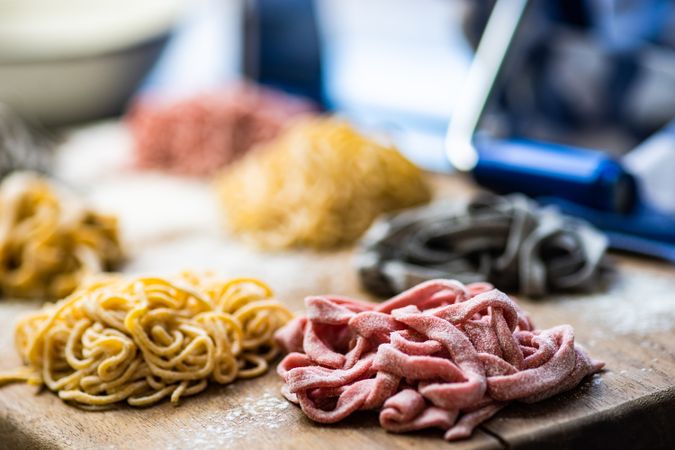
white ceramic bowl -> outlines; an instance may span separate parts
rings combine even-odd
[[[139,82],[153,64],[185,6],[185,0],[0,0],[0,100],[24,115],[50,125],[56,125],[94,119],[119,112]]]

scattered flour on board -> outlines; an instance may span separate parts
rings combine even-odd
[[[675,328],[675,280],[668,277],[641,273],[624,271],[616,280],[609,291],[581,299],[571,299],[562,303],[563,308],[583,311],[584,315],[594,322],[601,322],[605,327],[609,327],[614,333],[623,334],[646,334],[651,332],[668,331]]]
[[[168,449],[193,448],[198,448],[202,450],[222,449],[240,445],[250,437],[283,429],[294,416],[287,411],[292,405],[279,394],[265,391],[258,397],[247,396],[243,399],[240,406],[211,413],[200,420],[204,425],[203,429],[192,431],[183,438]]]
[[[349,251],[334,252],[328,255],[307,251],[289,251],[277,253],[262,253],[220,232],[204,233],[178,237],[168,240],[159,240],[149,245],[134,248],[135,254],[124,268],[124,272],[139,274],[174,274],[189,268],[196,271],[205,271],[212,270],[223,277],[236,277],[243,276],[260,278],[272,287],[278,294],[285,295],[300,288],[306,294],[321,292],[338,292],[343,293],[344,287],[356,284],[356,273],[350,270],[351,255]],[[337,277],[334,269],[338,264],[347,269]],[[353,280],[345,280],[345,276],[353,276]]]

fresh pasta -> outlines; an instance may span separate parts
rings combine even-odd
[[[334,118],[324,117],[297,121],[279,137],[248,155],[241,161],[233,165],[220,178],[217,185],[231,231],[264,248],[304,247],[327,248],[350,243],[357,239],[380,213],[426,203],[430,198],[430,191],[420,170],[391,146],[384,146],[361,134],[345,122]]]
[[[100,214],[85,207],[80,201],[36,174],[28,172],[17,172],[6,178],[0,185],[0,294],[7,297],[34,298],[59,298],[71,293],[85,276],[113,268],[123,259],[116,217]]]
[[[437,278],[448,278],[466,282],[487,281],[504,290],[516,290],[531,297],[543,297],[547,292],[576,291],[592,291],[602,286],[611,266],[606,256],[607,238],[599,231],[584,221],[561,214],[552,207],[540,207],[537,203],[521,194],[502,195],[482,194],[470,202],[453,204],[443,202],[392,215],[375,223],[363,238],[356,261],[362,285],[369,291],[381,296],[395,295],[421,282]]]
[[[135,163],[140,168],[158,169],[181,175],[209,176],[241,157],[255,145],[268,141],[278,135],[288,122],[297,116],[312,113],[314,107],[306,101],[266,88],[246,83],[218,89],[174,101],[161,101],[151,96],[136,101],[126,119],[133,137]]]
[[[576,341],[571,325],[561,325],[546,329],[536,329],[530,318],[513,299],[484,282],[465,285],[454,280],[439,279],[424,282],[378,305],[347,298],[328,295],[306,297],[307,315],[296,318],[276,334],[287,354],[276,369],[285,382],[281,392],[288,400],[299,405],[308,418],[320,423],[337,423],[359,410],[377,410],[381,427],[393,432],[406,432],[431,428],[442,428],[446,440],[452,441],[469,438],[476,427],[513,401],[534,403],[574,388],[586,377],[600,371],[605,363],[594,359]]]
[[[16,345],[27,367],[15,373],[0,375],[0,383],[22,380],[35,384],[44,384],[64,401],[86,408],[101,409],[122,401],[134,406],[149,406],[167,397],[175,404],[183,397],[203,392],[209,381],[225,385],[239,378],[257,377],[267,371],[269,363],[279,352],[273,334],[293,317],[289,310],[275,298],[267,285],[255,279],[242,278],[224,281],[212,276],[186,273],[174,278],[106,276],[91,280],[68,297],[26,317],[17,324],[15,334]]]

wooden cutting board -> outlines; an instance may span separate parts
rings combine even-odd
[[[448,445],[438,430],[398,435],[387,433],[378,426],[376,413],[362,412],[339,424],[329,426],[314,424],[278,394],[281,382],[273,371],[260,378],[237,382],[226,387],[214,386],[198,396],[187,398],[177,407],[167,403],[143,409],[125,407],[103,412],[87,412],[64,404],[50,392],[37,393],[35,388],[17,383],[0,389],[0,449],[39,448],[227,449],[232,448],[268,449],[287,448],[338,449],[343,448],[421,449],[432,448],[476,449],[521,448],[672,448],[675,444],[675,267],[633,258],[621,257],[616,275],[607,290],[595,294],[554,296],[542,301],[519,300],[540,328],[567,322],[575,327],[577,340],[585,345],[593,356],[606,362],[607,370],[584,381],[577,389],[534,405],[511,405],[477,429],[472,439]],[[114,176],[82,171],[69,171],[64,177],[88,194],[93,202],[119,213],[131,253],[125,272],[170,274],[186,268],[214,269],[226,276],[255,276],[267,281],[292,309],[301,313],[305,295],[331,293],[368,298],[359,287],[352,265],[352,249],[331,253],[296,252],[271,254],[259,253],[225,237],[215,223],[208,186],[152,175],[123,172]],[[39,302],[0,299],[0,370],[12,369],[20,363],[12,342],[13,322],[18,315],[39,307]],[[439,196],[467,197],[472,191],[461,179],[436,179]]]
[[[591,354],[606,361],[608,370],[587,380],[575,390],[535,405],[511,405],[482,426],[470,440],[452,444],[454,448],[478,449],[501,448],[575,447],[582,443],[598,448],[611,443],[625,443],[628,448],[666,448],[675,441],[675,334],[673,325],[675,281],[673,269],[624,259],[619,267],[619,278],[607,293],[588,296],[569,296],[552,298],[542,302],[521,301],[539,326],[546,327],[567,322],[574,326],[578,340],[586,345]],[[287,403],[278,393],[281,382],[273,372],[261,378],[238,382],[226,387],[214,387],[196,397],[186,398],[177,408],[167,403],[144,409],[121,408],[103,412],[86,412],[66,405],[50,392],[36,393],[35,388],[18,384],[0,388],[0,448],[203,448],[290,448],[311,447],[316,449],[357,448],[435,448],[445,444],[441,439],[441,433],[432,431],[402,435],[389,434],[379,429],[375,413],[362,413],[338,425],[324,426],[309,422],[297,407]],[[275,282],[278,296],[299,312],[302,308],[302,298],[310,293],[331,292],[362,297],[352,273],[349,251],[334,255],[294,255],[293,270],[285,272],[289,278]],[[15,367],[19,362],[11,342],[12,322],[16,316],[39,305],[34,302],[4,300],[0,305],[0,370]],[[258,272],[243,273],[269,279],[275,264],[284,264],[282,259],[267,262],[263,255]]]

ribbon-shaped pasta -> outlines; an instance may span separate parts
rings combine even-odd
[[[441,202],[424,207],[391,215],[375,223],[362,239],[357,264],[362,283],[369,291],[382,296],[395,295],[422,282],[437,278],[450,278],[465,282],[488,281],[503,290],[516,290],[531,297],[540,297],[551,291],[589,291],[601,286],[611,266],[605,255],[607,248],[607,239],[601,232],[582,220],[563,215],[551,207],[540,207],[535,202],[520,194],[501,196],[483,194],[466,204],[456,204]]]
[[[276,369],[285,382],[282,393],[290,401],[298,404],[309,418],[319,423],[335,423],[360,410],[378,410],[381,427],[394,432],[404,432],[429,428],[442,428],[449,441],[468,438],[475,427],[495,414],[510,401],[536,402],[574,388],[585,377],[601,370],[605,363],[591,358],[583,347],[575,343],[573,327],[564,325],[542,330],[535,329],[527,314],[510,298],[487,283],[463,284],[453,280],[432,280],[420,284],[378,305],[336,296],[314,296],[306,298],[307,314],[293,320],[277,333],[277,339],[288,354]]]
[[[110,276],[86,284],[68,297],[24,318],[16,326],[16,345],[28,368],[13,374],[0,375],[0,383],[23,380],[33,383],[43,383],[63,400],[86,408],[100,408],[124,401],[133,406],[148,406],[168,397],[175,403],[182,397],[198,393],[206,388],[209,380],[224,385],[238,378],[250,378],[263,374],[268,368],[268,362],[279,353],[273,334],[293,316],[274,296],[268,285],[254,279],[236,279],[225,282],[210,276],[200,276],[188,273],[173,279],[147,277],[133,278]]]

